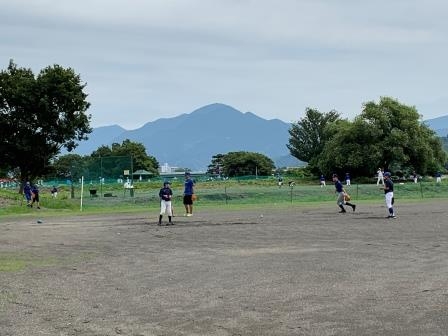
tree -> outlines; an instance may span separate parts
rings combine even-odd
[[[326,174],[337,173],[342,175],[348,172],[353,176],[367,176],[371,175],[372,167],[376,167],[381,158],[383,153],[377,142],[378,130],[369,126],[361,119],[357,118],[354,122],[343,120],[338,121],[328,126],[326,133],[328,140],[317,160],[317,165],[320,171]]]
[[[117,143],[113,143],[111,147],[105,146],[100,147],[89,156],[95,159],[99,157],[104,158],[111,157],[109,158],[117,160],[121,157],[132,157],[132,165],[134,170],[144,169],[150,172],[154,175],[158,175],[159,164],[156,158],[147,154],[145,146],[141,143],[133,142],[126,138],[121,144]],[[111,168],[119,166],[117,164],[111,163]],[[121,174],[115,173],[112,175],[121,175],[122,171],[120,167]]]
[[[207,170],[207,174],[214,175],[222,175],[223,171],[223,167],[224,163],[223,161],[224,157],[224,154],[217,154],[212,157],[212,160],[210,166],[209,164]]]
[[[10,168],[19,167],[22,181],[31,180],[43,174],[48,170],[50,161],[58,154],[64,146],[69,152],[76,147],[76,141],[87,140],[87,134],[91,132],[89,122],[91,117],[85,113],[91,104],[86,101],[87,95],[84,91],[85,84],[81,83],[80,76],[76,74],[72,68],[65,69],[57,64],[43,69],[36,77],[30,69],[20,68],[11,60],[7,69],[0,72],[0,146],[1,165]]]
[[[410,171],[415,170],[421,174],[434,173],[442,168],[447,159],[440,140],[433,131],[420,121],[420,116],[415,108],[400,103],[396,100],[388,97],[382,97],[378,103],[372,102],[365,103],[361,114],[355,118],[355,122],[337,122],[326,129],[326,142],[324,148],[318,158],[318,167],[323,170],[341,173],[349,172],[358,175],[366,176],[373,175],[378,167],[393,171]]]
[[[382,97],[378,104],[371,102],[366,103],[360,117],[367,122],[370,127],[377,128],[379,132],[377,139],[378,145],[382,150],[382,161],[378,162],[378,167],[383,167],[387,169],[392,169],[400,167],[402,169],[415,170],[421,174],[432,173],[434,169],[438,170],[444,165],[446,158],[441,142],[434,132],[428,126],[421,122],[421,117],[415,107],[411,106],[407,106],[390,97]]]
[[[274,162],[269,158],[263,154],[243,151],[237,152],[230,152],[226,154],[218,154],[212,158],[219,158],[221,165],[223,175],[231,177],[237,176],[254,175],[271,175],[275,167]],[[212,160],[212,163],[209,167],[214,164]]]
[[[292,124],[289,131],[290,137],[287,147],[290,151],[291,155],[302,161],[307,162],[311,169],[314,169],[317,165],[316,161],[323,149],[326,141],[325,130],[326,126],[338,120],[339,120],[339,113],[334,110],[326,113],[322,113],[315,109],[307,108],[305,111],[305,116],[297,122]]]

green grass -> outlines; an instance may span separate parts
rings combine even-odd
[[[334,186],[330,183],[325,187],[321,188],[317,183],[298,183],[291,189],[287,184],[280,188],[276,185],[276,181],[268,180],[253,180],[241,181],[233,180],[231,181],[220,181],[200,182],[196,184],[195,190],[198,196],[195,206],[212,207],[252,205],[285,204],[292,204],[297,205],[311,203],[331,202],[335,200]],[[159,182],[144,183],[136,183],[133,197],[124,192],[121,185],[105,185],[97,190],[98,197],[90,197],[89,187],[84,187],[83,200],[83,213],[96,213],[138,211],[145,211],[159,208],[158,192],[161,186]],[[49,190],[41,189],[41,210],[27,208],[23,197],[15,190],[0,189],[0,200],[3,200],[0,215],[35,215],[37,210],[43,216],[47,214],[59,214],[80,213],[81,205],[80,188],[75,187],[73,200],[69,188],[61,188],[57,199],[52,199]],[[433,182],[413,183],[409,182],[404,184],[395,183],[395,198],[405,200],[417,200],[437,198],[448,198],[448,183],[443,183],[439,185]],[[384,194],[376,184],[352,184],[351,186],[345,187],[355,201],[366,201],[383,200]],[[173,183],[174,205],[176,209],[183,208],[182,201],[183,184],[179,182]],[[112,194],[114,197],[103,197],[107,193]]]
[[[73,255],[62,257],[46,256],[33,256],[21,253],[5,252],[7,253],[0,253],[0,272],[18,272],[23,270],[27,268],[40,267],[48,267],[60,265],[64,265],[92,259],[96,255],[93,253],[81,253],[77,255]]]

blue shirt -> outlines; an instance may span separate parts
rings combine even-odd
[[[389,192],[393,192],[394,188],[392,180],[388,179],[384,182],[385,190],[385,194]]]
[[[336,192],[341,193],[339,192],[343,192],[343,186],[342,184],[338,179],[335,183]]]
[[[166,201],[170,201],[171,199],[172,193],[173,195],[171,188],[167,187],[162,187],[159,192],[159,196],[162,200]]]
[[[191,179],[192,178],[189,178],[185,180],[184,187],[184,195],[192,195],[194,193],[193,190],[194,183],[193,182]]]
[[[24,187],[24,193],[27,195],[31,195],[32,191],[31,185],[27,184]]]

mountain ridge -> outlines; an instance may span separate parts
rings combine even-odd
[[[146,147],[148,154],[154,156],[162,165],[168,162],[168,166],[186,168],[197,170],[205,170],[210,163],[213,155],[237,151],[244,151],[257,152],[268,156],[278,165],[297,166],[301,162],[291,156],[286,146],[288,142],[290,125],[278,119],[265,120],[252,112],[242,112],[228,105],[215,103],[197,109],[189,113],[184,113],[172,118],[162,118],[149,122],[134,130],[126,130],[117,125],[105,126],[94,128],[87,141],[80,142],[78,147],[71,153],[83,155],[88,155],[102,145],[109,146],[113,143],[121,143],[126,139],[142,143]]]
[[[238,151],[258,152],[267,156],[273,160],[277,167],[296,166],[304,163],[291,156],[286,146],[289,140],[289,130],[291,125],[278,119],[264,119],[251,112],[242,112],[228,105],[219,103],[213,103],[199,108],[189,113],[183,113],[175,117],[158,119],[133,130],[127,130],[118,125],[102,126],[94,129],[87,141],[80,142],[78,147],[71,153],[83,155],[89,155],[102,145],[109,146],[113,143],[121,143],[126,139],[141,143],[146,147],[148,154],[154,156],[158,161],[160,165],[167,164],[172,167],[188,168],[194,170],[206,170],[214,155]],[[432,129],[440,136],[448,136],[448,115],[422,121]]]

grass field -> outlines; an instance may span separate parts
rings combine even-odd
[[[205,207],[223,206],[234,207],[268,204],[291,204],[331,202],[335,200],[334,186],[329,183],[325,188],[315,184],[303,183],[297,183],[291,189],[287,184],[279,188],[273,180],[256,180],[238,181],[231,180],[227,181],[220,181],[198,182],[195,187],[198,198],[194,206]],[[41,187],[41,213],[75,213],[81,211],[81,202],[82,200],[82,212],[107,212],[132,210],[136,211],[159,207],[158,193],[160,186],[160,181],[150,183],[136,183],[132,196],[119,185],[108,184],[96,188],[96,197],[91,197],[88,185],[84,188],[81,201],[81,187],[75,186],[73,192],[74,198],[71,198],[71,191],[69,187],[61,186],[57,199],[51,198],[50,188]],[[448,183],[421,182],[416,184],[410,182],[402,184],[395,183],[395,200],[413,200],[439,198],[448,198]],[[1,204],[0,215],[26,214],[38,210],[27,208],[23,195],[19,194],[17,190],[0,189],[0,198]],[[376,184],[354,184],[345,187],[352,197],[352,201],[383,201],[383,193]],[[183,184],[174,182],[172,187],[174,193],[173,206],[179,211],[183,211],[182,200]]]

